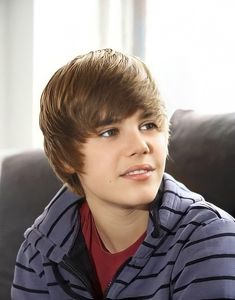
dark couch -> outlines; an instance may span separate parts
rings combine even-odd
[[[235,113],[215,115],[204,115],[191,111],[177,110],[171,118],[171,137],[169,147],[169,156],[166,167],[166,171],[195,191],[201,193],[207,200],[216,204],[230,213],[235,217],[235,187],[233,175],[235,174]],[[8,157],[3,160],[0,181],[0,300],[10,300],[10,285],[12,280],[16,255],[19,247],[23,239],[23,233],[28,226],[30,226],[62,184],[57,179],[51,170],[43,152],[34,150],[30,152],[26,152]]]
[[[23,233],[27,227],[29,227],[55,193],[60,188],[61,184],[57,179],[50,168],[43,152],[39,150],[13,155],[4,159],[1,167],[0,190],[0,300],[10,300],[10,287],[13,275],[15,260],[18,248],[23,240]]]
[[[168,172],[191,189],[203,195],[207,201],[211,202],[224,209],[235,217],[235,184],[234,180],[235,168],[235,112],[224,114],[202,114],[192,111],[177,110],[173,115],[171,119],[172,129],[169,147],[169,158],[167,162],[166,171]]]

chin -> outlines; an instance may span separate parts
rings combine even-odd
[[[147,206],[155,199],[157,192],[156,190],[152,192],[142,192],[138,193],[138,195],[135,194],[135,195],[130,196],[130,206],[134,207],[143,206]]]

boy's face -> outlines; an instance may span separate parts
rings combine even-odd
[[[140,110],[131,116],[120,121],[98,128],[98,134],[88,138],[84,145],[83,152],[85,154],[84,173],[79,175],[88,203],[92,203],[96,206],[100,204],[105,207],[115,206],[119,208],[126,208],[131,209],[145,206],[151,202],[155,197],[160,185],[165,167],[165,163],[167,152],[168,137],[166,132],[157,130],[158,122],[154,116],[144,116],[143,111]]]

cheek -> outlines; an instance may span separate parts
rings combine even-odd
[[[165,161],[168,154],[168,148],[167,137],[163,136],[159,137],[156,141],[155,146],[155,150],[157,154],[159,161]]]
[[[114,171],[115,173],[115,159],[113,151],[108,151],[105,149],[95,149],[94,147],[94,151],[90,151],[86,153],[84,163],[84,170],[86,175],[93,180],[97,180],[97,181],[105,179],[109,182],[110,180],[108,175],[113,174]]]

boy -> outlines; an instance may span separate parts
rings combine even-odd
[[[168,123],[164,104],[148,69],[138,58],[127,56],[110,49],[105,49],[92,52],[76,58],[58,70],[53,76],[44,90],[41,99],[40,125],[44,136],[45,151],[54,170],[65,185],[58,193],[31,227],[25,232],[25,240],[18,253],[11,299],[188,299],[235,299],[235,224],[233,218],[223,211],[208,203],[199,195],[192,192],[164,172],[168,141]]]

